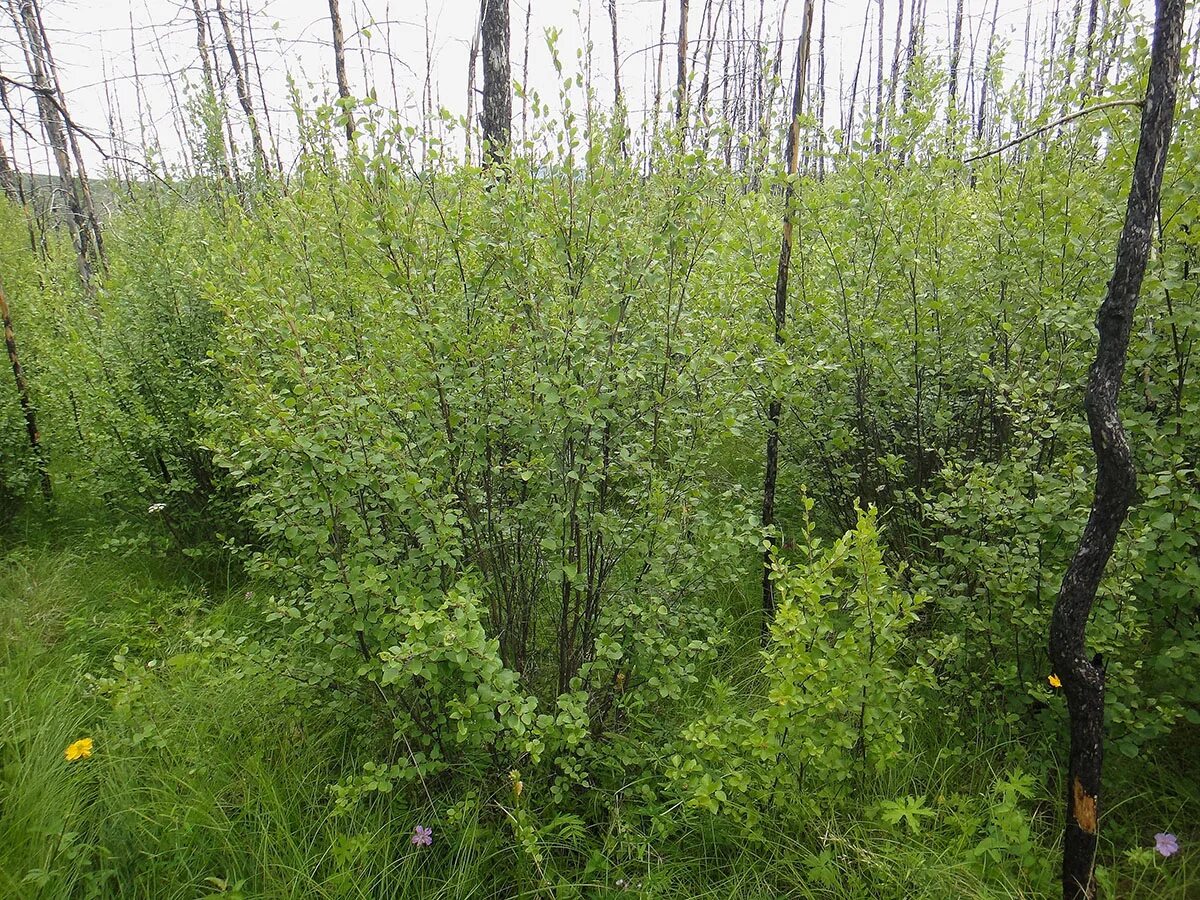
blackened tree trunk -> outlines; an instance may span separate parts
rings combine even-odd
[[[1090,516],[1064,577],[1051,618],[1049,655],[1065,691],[1070,721],[1070,738],[1062,879],[1064,900],[1091,900],[1095,895],[1094,865],[1096,853],[1103,749],[1105,670],[1101,656],[1089,657],[1086,645],[1086,626],[1102,576],[1135,493],[1136,475],[1131,449],[1121,421],[1118,405],[1132,323],[1147,262],[1173,125],[1186,0],[1158,0],[1147,91],[1141,117],[1141,131],[1123,229],[1118,242],[1113,274],[1097,318],[1098,348],[1088,376],[1085,404],[1097,469]]]
[[[7,352],[15,380],[19,403],[25,422],[29,441],[39,469],[43,494],[47,500],[52,499],[52,485],[41,442],[36,417],[36,412],[30,396],[28,385],[19,356],[11,314],[4,291],[2,283],[0,283],[0,313]]]
[[[253,105],[243,63],[235,43],[232,27],[222,0],[216,0],[216,9],[223,33],[234,76],[239,101],[246,116],[251,137],[251,141],[255,157],[263,172],[268,172],[270,168]]]
[[[790,261],[793,242],[794,219],[793,202],[800,144],[799,138],[800,118],[806,86],[815,0],[805,0],[802,35],[797,53],[795,82],[786,152],[787,180],[784,193],[784,215],[774,297],[774,336],[776,344],[781,347],[784,343]],[[764,485],[761,517],[764,529],[771,529],[775,520],[775,496],[778,471],[779,429],[782,412],[782,397],[775,397],[769,403]],[[771,578],[771,551],[764,550],[762,592],[763,618],[763,635],[766,639],[776,608],[774,583]]]
[[[482,134],[484,164],[502,162],[508,153],[511,141],[511,77],[509,0],[481,0],[481,26],[483,61]]]
[[[339,97],[343,103],[343,108],[346,118],[345,127],[348,145],[353,145],[354,122],[353,115],[349,105],[351,95],[346,67],[343,31],[338,0],[328,0],[332,30],[333,45],[335,61],[335,71]]]

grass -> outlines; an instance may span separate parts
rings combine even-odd
[[[0,561],[0,898],[112,897],[439,898],[643,896],[661,898],[1032,898],[1052,895],[1058,824],[1057,781],[1044,778],[1046,752],[950,709],[944,718],[929,717],[910,747],[908,766],[864,779],[835,807],[798,797],[787,809],[758,810],[763,819],[756,831],[674,807],[648,813],[615,801],[583,828],[577,819],[539,823],[540,866],[523,852],[485,784],[473,786],[478,802],[466,803],[462,784],[425,799],[394,794],[336,815],[328,786],[367,761],[351,727],[298,706],[286,688],[233,664],[193,638],[206,630],[248,635],[254,627],[244,585],[224,570],[197,573],[184,561],[109,550],[77,520],[45,533],[16,523],[17,537]],[[1194,733],[1177,735],[1136,761],[1110,756],[1102,876],[1112,896],[1179,900],[1200,895],[1194,852],[1200,785]],[[1178,833],[1184,852],[1166,861],[1149,850],[1159,829]],[[96,738],[94,757],[71,764],[62,757],[65,746],[83,735]],[[928,812],[889,825],[886,810],[908,798]],[[408,838],[417,823],[433,825],[436,841],[427,851],[413,848]]]

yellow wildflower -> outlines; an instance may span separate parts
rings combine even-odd
[[[515,769],[509,771],[509,778],[512,784],[515,797],[520,797],[523,791],[523,783],[519,771]]]
[[[92,738],[88,737],[76,741],[70,744],[64,751],[64,756],[67,761],[74,761],[82,759],[86,759],[92,756],[94,743]]]
[[[1055,674],[1050,674],[1048,677],[1048,681],[1051,687],[1057,689],[1062,688],[1062,682],[1060,678]]]

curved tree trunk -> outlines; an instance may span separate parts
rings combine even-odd
[[[1103,753],[1105,668],[1101,656],[1090,657],[1086,647],[1086,626],[1101,579],[1136,490],[1136,472],[1130,447],[1120,417],[1118,405],[1132,323],[1147,262],[1172,130],[1179,72],[1185,0],[1158,0],[1148,84],[1141,120],[1141,130],[1124,225],[1118,242],[1113,274],[1097,318],[1098,348],[1088,379],[1085,403],[1097,468],[1094,495],[1087,523],[1061,585],[1051,622],[1049,653],[1065,692],[1070,720],[1070,739],[1062,879],[1065,900],[1089,900],[1095,896],[1094,864],[1097,846],[1101,770]]]

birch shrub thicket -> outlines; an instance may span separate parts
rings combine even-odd
[[[236,195],[193,183],[137,190],[111,223],[110,264],[94,300],[69,289],[60,247],[41,270],[22,249],[24,221],[6,210],[0,241],[21,266],[7,281],[20,322],[46,445],[56,470],[120,514],[119,539],[234,556],[253,578],[258,625],[250,634],[202,636],[237,664],[277,675],[298,707],[330,715],[374,750],[375,764],[340,776],[335,797],[345,807],[376,793],[437,790],[521,772],[541,804],[599,816],[631,767],[645,773],[630,790],[650,813],[681,802],[686,815],[722,815],[752,830],[763,803],[838,802],[856,776],[903,767],[915,725],[934,710],[952,729],[1012,729],[1035,747],[1063,721],[1044,650],[1049,610],[1088,501],[1091,459],[1081,401],[1094,317],[1119,225],[1136,120],[1127,110],[1079,120],[1044,140],[964,167],[965,139],[936,118],[933,75],[878,153],[862,146],[798,180],[793,304],[782,348],[774,345],[770,317],[780,192],[770,179],[756,188],[700,148],[661,154],[647,175],[600,125],[553,121],[501,171],[452,165],[403,129],[365,114],[357,152],[340,159],[332,116],[305,124],[307,150],[290,179]],[[1126,755],[1200,717],[1199,405],[1191,352],[1200,318],[1200,141],[1194,96],[1182,106],[1124,396],[1142,496],[1109,572],[1089,638],[1108,661],[1112,738]],[[785,397],[780,524],[765,535],[757,523],[766,405]],[[781,607],[760,656],[754,592],[763,540],[775,547]],[[15,403],[3,386],[4,491],[31,494]],[[1028,822],[1010,790],[995,853],[1027,843]]]

